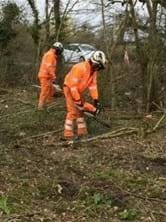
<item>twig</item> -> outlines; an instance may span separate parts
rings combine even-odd
[[[20,99],[17,99],[17,101],[23,104],[28,105],[32,105],[30,102],[24,101]]]
[[[6,132],[8,130],[3,129],[1,131],[0,129],[0,133]]]
[[[154,131],[160,126],[161,122],[165,119],[166,115],[166,112],[165,112],[156,124],[153,128],[152,131]]]
[[[160,111],[165,112],[166,112],[166,110],[154,102],[152,102],[153,105],[157,107]]]
[[[64,111],[65,107],[66,106],[61,106],[55,102],[56,103],[53,103],[47,107],[47,109],[48,111],[53,108],[56,107],[58,108],[57,111]],[[62,110],[58,109],[60,108],[64,109]]]
[[[9,93],[9,91],[8,90],[4,88],[0,88],[0,93]]]
[[[112,181],[112,182],[116,188],[117,188],[122,192],[128,194],[129,196],[133,196],[140,199],[152,201],[159,202],[165,204],[166,204],[166,201],[158,198],[154,198],[140,195],[129,191],[124,190],[119,186]]]
[[[166,204],[166,201],[158,198],[154,198],[140,195],[127,191],[124,191],[125,193],[131,195],[129,196],[133,196],[140,199],[152,201],[159,202],[165,204]]]
[[[3,99],[3,100],[0,101],[0,105],[1,104],[5,102],[7,101]]]
[[[32,87],[34,87],[40,89],[42,88],[38,85],[34,85],[36,84],[32,85]]]
[[[164,213],[164,212],[160,210],[161,211],[153,211],[154,214],[161,215],[165,217],[166,217],[166,213]]]

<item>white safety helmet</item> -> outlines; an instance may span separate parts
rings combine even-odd
[[[60,54],[62,53],[64,48],[63,47],[62,43],[58,42],[56,42],[51,46],[56,49],[57,53]]]
[[[100,68],[105,68],[106,64],[106,60],[107,62],[106,57],[104,53],[104,52],[97,50],[99,51],[95,51],[91,56],[90,59],[93,64],[97,64],[98,65],[102,67]]]

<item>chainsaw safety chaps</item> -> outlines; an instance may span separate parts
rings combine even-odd
[[[52,80],[49,80],[45,78],[40,78],[39,81],[40,79],[41,90],[39,98],[39,102],[38,107],[42,107],[44,104],[48,104],[52,102],[54,99],[53,97],[55,93],[55,89],[52,83]]]
[[[65,86],[64,89],[65,100],[66,99],[67,112],[64,129],[64,136],[66,137],[70,137],[74,136],[74,123],[76,124],[77,128],[77,135],[82,135],[87,134],[87,130],[83,115],[83,111],[80,110],[76,108],[75,103],[74,103],[70,89],[70,88]]]

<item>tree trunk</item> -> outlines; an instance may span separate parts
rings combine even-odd
[[[134,7],[133,0],[129,0],[131,13],[132,17],[134,34],[135,34],[135,39],[138,57],[140,63],[142,78],[142,85],[143,89],[142,98],[144,107],[146,112],[150,112],[153,107],[153,102],[158,103],[158,95],[157,91],[158,85],[157,75],[158,69],[158,57],[160,53],[160,49],[157,47],[158,41],[157,33],[156,28],[157,4],[156,2],[152,4],[151,4],[150,0],[147,0],[146,5],[148,10],[149,16],[150,25],[149,30],[149,39],[146,47],[144,49],[141,45],[138,34],[138,27],[137,20]]]
[[[46,37],[46,46],[48,47],[49,46],[50,32],[50,25],[49,10],[49,0],[45,0],[45,16],[46,22],[45,23]]]
[[[156,47],[158,44],[158,40],[156,26],[157,5],[157,3],[156,2],[152,4],[151,16],[149,34],[149,62],[147,68],[147,97],[146,112],[149,112],[152,108],[153,110],[153,103],[159,104],[158,97],[157,82],[158,82],[157,78],[158,70],[158,57],[160,53],[158,47]]]
[[[33,27],[32,37],[36,46],[36,55],[35,68],[36,72],[37,72],[39,64],[39,56],[40,48],[39,44],[40,40],[40,32],[39,17],[39,13],[35,4],[35,1],[33,0],[27,0],[30,6],[33,13],[34,18],[34,22]]]
[[[60,0],[53,0],[54,8],[54,12],[55,26],[55,36],[57,36],[57,32],[58,32],[61,21],[60,12]],[[58,39],[55,40],[60,41],[60,36],[58,36]]]

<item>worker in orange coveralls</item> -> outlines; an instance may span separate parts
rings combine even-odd
[[[63,45],[59,42],[55,42],[52,46],[43,56],[40,67],[39,71],[38,76],[40,82],[41,88],[40,97],[39,95],[38,110],[44,109],[43,108],[43,106],[53,101],[53,96],[55,95],[56,91],[61,91],[61,89],[59,85],[57,84],[56,75],[56,68],[58,56],[62,54],[63,50]]]
[[[97,71],[105,68],[106,63],[106,59],[105,54],[101,51],[95,51],[90,58],[90,59],[79,63],[73,66],[69,73],[66,75],[64,83],[64,93],[66,101],[67,109],[67,114],[65,122],[64,131],[64,135],[65,139],[72,139],[75,137],[79,138],[81,136],[87,134],[86,124],[84,120],[84,111],[87,111],[95,115],[99,113],[98,91],[97,86]],[[94,101],[93,105],[89,103],[84,101],[83,97],[83,93],[88,87],[89,93]],[[77,131],[76,136],[73,130],[74,122],[77,127]]]

